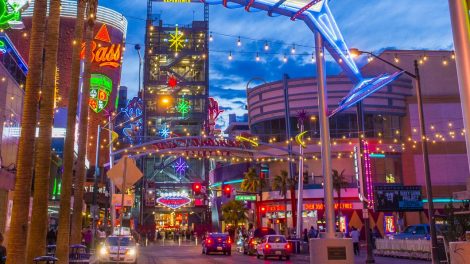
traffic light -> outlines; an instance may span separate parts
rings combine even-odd
[[[201,192],[202,187],[201,183],[197,182],[195,183],[193,183],[192,188],[193,191],[195,195],[199,195]]]
[[[231,185],[224,185],[223,188],[223,192],[227,198],[230,198],[231,197],[232,189]]]
[[[266,215],[266,210],[267,212],[266,207],[262,206],[260,209],[260,211],[261,217],[265,217]]]

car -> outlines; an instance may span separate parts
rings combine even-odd
[[[286,238],[282,235],[267,235],[262,238],[261,243],[258,244],[256,253],[258,259],[262,257],[265,259],[272,256],[282,259],[283,257],[287,260],[289,260],[292,249],[290,244],[288,243]]]
[[[232,241],[231,237],[227,234],[223,233],[209,233],[202,242],[202,253],[208,255],[211,253],[220,252],[230,256],[231,254]]]
[[[271,228],[264,227],[260,228],[257,228],[249,238],[244,239],[242,247],[243,247],[243,253],[245,254],[252,255],[256,254],[256,246],[260,243],[262,238],[267,235],[274,235],[276,234],[274,230]]]
[[[430,228],[429,224],[418,224],[416,225],[411,225],[407,227],[406,228],[403,232],[395,234],[390,237],[392,239],[407,239],[412,240],[425,239],[429,239],[430,237]],[[442,232],[446,230],[445,229],[446,226],[442,225],[436,225],[436,231],[438,235],[443,233]]]
[[[138,246],[133,237],[129,236],[109,236],[98,250],[98,263],[130,263],[137,264],[137,246]]]

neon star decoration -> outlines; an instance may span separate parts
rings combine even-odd
[[[168,78],[168,86],[172,88],[176,87],[178,83],[178,80],[172,75],[171,74]]]
[[[177,52],[182,49],[184,45],[183,44],[185,40],[183,38],[184,34],[178,30],[178,26],[176,26],[175,33],[170,33],[170,40],[169,38],[170,46],[170,50],[172,47],[174,51]]]
[[[184,98],[184,95],[180,100],[179,98],[178,104],[176,106],[176,111],[180,113],[183,118],[189,113],[191,107],[189,101]]]
[[[161,128],[159,130],[159,132],[158,132],[161,137],[166,139],[167,138],[169,137],[171,132],[169,128],[166,124],[162,124]]]
[[[189,167],[185,159],[181,157],[179,157],[175,162],[173,166],[173,169],[174,167],[176,173],[180,175],[184,175],[186,171]]]

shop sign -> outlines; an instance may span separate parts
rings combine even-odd
[[[115,68],[120,66],[121,55],[121,51],[122,47],[120,43],[116,44],[111,42],[107,28],[104,23],[99,30],[91,44],[92,56],[91,63],[98,63],[99,67],[109,66]],[[81,58],[84,59],[86,55],[85,51],[86,43],[84,42],[81,47]]]
[[[385,232],[386,234],[395,233],[396,231],[395,217],[392,215],[386,215],[384,216],[384,220]]]
[[[165,149],[181,148],[196,147],[227,147],[242,148],[246,148],[250,149],[251,144],[248,143],[225,138],[211,138],[206,138],[174,139],[166,140],[162,142],[155,143],[154,146],[160,150]]]
[[[324,210],[324,204],[322,203],[312,203],[310,204],[304,204],[304,209],[307,210]],[[335,203],[334,208],[335,206],[335,210],[340,209],[353,209],[353,203],[340,203],[342,204]]]
[[[235,198],[235,200],[240,201],[256,201],[256,195],[236,195]]]
[[[99,113],[107,106],[112,89],[112,80],[105,75],[101,74],[91,74],[90,83],[90,93],[89,106],[95,113]]]
[[[125,194],[124,197],[124,205],[125,207],[129,207],[133,206],[135,197],[134,196],[133,194]],[[122,196],[121,194],[113,194],[112,199],[112,204],[116,206],[121,206]]]
[[[266,208],[267,213],[268,212],[272,212],[285,211],[286,209],[287,208],[283,205],[270,205],[266,206]]]
[[[181,196],[167,196],[165,197],[161,197],[157,199],[157,203],[158,203],[164,206],[168,207],[172,209],[176,209],[186,205],[190,203],[191,201],[191,199],[187,197]]]

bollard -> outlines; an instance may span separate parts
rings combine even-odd
[[[181,246],[181,237],[178,237],[179,246]]]
[[[198,238],[196,236],[195,241],[196,247],[198,244]]]

